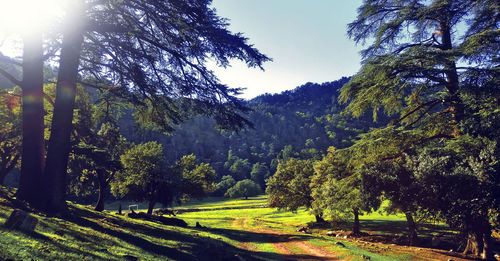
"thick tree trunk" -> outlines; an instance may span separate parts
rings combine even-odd
[[[465,249],[463,253],[464,254],[471,254],[477,256],[478,256],[482,253],[483,245],[482,236],[480,231],[472,231],[467,234],[467,241]]]
[[[354,222],[352,232],[355,235],[359,235],[361,231],[360,231],[359,214],[359,209],[357,208],[353,208],[354,220]]]
[[[53,116],[46,163],[46,180],[47,198],[45,206],[47,212],[54,214],[60,214],[66,212],[66,178],[68,158],[71,147],[70,138],[72,130],[72,123],[76,92],[79,62],[80,55],[83,38],[80,27],[75,25],[63,35],[63,43],[61,51],[61,56],[57,82]],[[69,14],[73,21],[83,21],[81,10],[77,10],[74,14]]]
[[[323,219],[322,215],[315,215],[316,221],[316,223],[323,223],[327,222]]]
[[[107,185],[106,178],[106,170],[99,169],[98,171],[97,169],[98,187],[98,200],[94,209],[97,211],[102,211],[104,210],[104,206],[107,189],[108,183]]]
[[[407,218],[408,232],[408,243],[410,246],[417,245],[415,244],[419,241],[418,240],[417,228],[412,215],[410,212],[405,212],[406,220]]]
[[[496,260],[492,251],[490,243],[491,243],[491,229],[489,229],[483,233],[483,251],[481,255],[482,259],[489,260]]]
[[[450,94],[451,98],[451,103],[450,110],[452,114],[453,120],[457,123],[463,118],[464,110],[464,106],[460,100],[458,95],[459,87],[459,79],[455,61],[447,61],[444,65],[444,72],[446,76],[446,82],[445,86]],[[440,24],[440,29],[442,37],[442,41],[441,50],[449,50],[453,49],[451,34],[452,34],[450,25],[450,21],[441,21]],[[454,133],[455,137],[459,135],[458,127],[455,127]]]
[[[23,61],[22,101],[22,153],[21,172],[19,189],[17,193],[17,198],[25,201],[36,207],[40,207],[43,200],[43,195],[42,178],[44,167],[44,158],[45,154],[44,137],[43,78],[43,62],[42,37],[41,33],[24,37]]]
[[[154,201],[150,201],[148,205],[147,215],[148,213],[148,215],[152,215],[152,214],[154,207],[154,206],[156,202]]]
[[[472,228],[467,235],[467,241],[465,249],[463,254],[470,254],[480,257],[485,260],[495,260],[491,247],[490,243],[491,239],[491,227],[486,219],[483,225],[477,224],[477,223],[469,227]]]

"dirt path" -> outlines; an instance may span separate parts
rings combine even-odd
[[[287,260],[341,260],[337,257],[337,254],[333,252],[311,244],[292,235],[269,229],[263,228],[250,228],[247,224],[248,219],[244,218],[243,220],[239,219],[235,219],[231,225],[235,228],[265,234],[272,235],[275,242],[270,243],[277,253],[284,255]],[[250,250],[248,244],[240,244],[240,247]],[[298,249],[300,253],[296,253]]]

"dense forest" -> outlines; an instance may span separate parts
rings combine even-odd
[[[210,60],[227,67],[232,59],[238,59],[250,67],[260,68],[271,59],[254,47],[242,34],[229,32],[227,21],[218,16],[210,1],[124,1],[84,1],[68,5],[63,21],[74,26],[18,36],[23,57],[11,57],[0,54],[0,182],[18,187],[13,200],[24,209],[64,218],[76,215],[69,210],[67,200],[94,204],[95,211],[104,211],[105,201],[122,199],[148,203],[146,218],[150,219],[158,203],[170,206],[209,196],[248,197],[266,193],[269,207],[290,211],[306,208],[316,218],[316,225],[352,220],[352,236],[363,236],[360,215],[376,211],[402,214],[406,219],[406,245],[419,245],[419,225],[431,221],[444,223],[457,232],[457,250],[492,261],[495,232],[500,228],[500,166],[498,145],[500,134],[500,7],[497,1],[399,1],[365,0],[359,8],[357,18],[347,26],[347,35],[356,42],[364,44],[362,67],[355,75],[324,83],[308,83],[278,94],[264,94],[250,100],[239,99],[242,90],[222,84],[208,65]]]
[[[245,102],[250,111],[246,117],[254,125],[246,129],[237,131],[218,129],[214,120],[204,117],[196,117],[180,125],[169,135],[143,129],[135,123],[130,115],[125,115],[120,122],[120,129],[125,137],[129,140],[135,142],[157,141],[165,147],[165,157],[169,163],[173,163],[184,155],[193,154],[201,161],[209,163],[216,170],[218,182],[223,176],[230,175],[237,181],[245,179],[251,179],[265,189],[265,179],[275,172],[279,160],[285,160],[292,157],[311,158],[320,158],[329,146],[342,147],[349,146],[359,134],[367,131],[370,127],[383,125],[380,120],[376,124],[369,115],[359,119],[341,115],[344,106],[337,102],[341,87],[347,82],[349,78],[343,78],[337,81],[320,84],[309,83],[279,94],[265,94]]]

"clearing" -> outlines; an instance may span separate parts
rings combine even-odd
[[[212,199],[198,204],[192,204],[177,208],[181,213],[176,216],[188,222],[188,227],[167,226],[160,223],[128,218],[113,211],[96,212],[89,206],[83,206],[69,202],[70,216],[63,218],[49,217],[37,212],[32,213],[38,220],[38,224],[34,232],[25,232],[8,229],[0,224],[0,244],[7,247],[0,248],[0,260],[170,260],[368,260],[472,260],[455,252],[425,248],[410,247],[372,242],[379,238],[386,239],[388,234],[392,233],[391,229],[374,231],[375,225],[384,228],[401,226],[400,217],[388,216],[373,217],[365,216],[361,224],[374,236],[360,239],[326,236],[326,232],[333,228],[312,228],[309,233],[297,232],[298,227],[304,226],[314,218],[303,209],[296,213],[284,212],[266,207],[266,196],[245,200]],[[0,186],[0,223],[3,224],[15,207],[16,202],[11,200],[16,190]],[[345,233],[340,228],[334,232],[340,234]],[[109,206],[110,211],[117,204]],[[197,221],[202,227],[195,227]]]

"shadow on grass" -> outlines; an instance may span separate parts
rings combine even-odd
[[[144,250],[155,254],[167,256],[174,259],[181,260],[196,260],[197,258],[190,254],[181,251],[177,249],[156,244],[138,236],[128,233],[104,227],[102,223],[85,218],[95,219],[104,218],[108,218],[89,211],[84,211],[76,208],[70,207],[72,215],[66,218],[67,220],[76,224],[80,225],[122,240],[128,243],[136,246]],[[155,237],[186,242],[195,242],[194,238],[183,235],[179,233],[157,229],[150,228],[143,225],[139,225],[128,223],[122,223],[120,227],[134,230],[139,233]]]
[[[328,257],[322,257],[303,254],[283,254],[267,252],[259,252],[243,251],[242,250],[243,256],[250,256],[255,260],[344,260],[340,258]],[[247,257],[245,257],[245,261],[246,260],[252,260],[250,259],[246,259]]]
[[[80,248],[67,246],[53,239],[35,231],[28,232],[30,231],[15,230],[24,234],[26,238],[32,241],[44,242],[45,247],[45,251],[37,248],[27,247],[24,248],[24,251],[29,252],[32,259],[33,260],[41,259],[46,260],[50,260],[56,258],[61,258],[60,253],[64,253],[65,256],[69,253],[72,253],[77,256],[83,256],[92,260],[96,260],[101,258],[89,251],[84,251]],[[57,250],[53,254],[54,249]],[[49,250],[52,246],[53,249]]]
[[[399,235],[403,234],[407,234],[408,230],[407,221],[377,220],[361,220],[360,223],[361,230],[366,231],[375,231],[379,234],[392,235],[398,234]],[[448,227],[444,225],[424,224],[419,224],[418,229],[419,235],[424,236],[432,236],[436,234],[445,235],[454,235],[454,232]],[[342,229],[347,231],[351,231],[353,224],[351,220],[347,222],[340,222],[333,228],[338,229]]]
[[[192,228],[199,231],[204,231],[219,235],[224,236],[232,240],[245,243],[277,243],[297,241],[304,241],[309,240],[313,238],[312,236],[304,235],[282,234],[281,235],[261,232],[254,232],[243,230],[232,229],[218,228]]]
[[[66,219],[71,222],[120,239],[128,243],[136,246],[146,251],[176,260],[238,260],[236,255],[243,257],[244,260],[324,260],[321,258],[308,255],[283,255],[278,253],[249,251],[250,250],[241,249],[222,241],[211,238],[191,235],[178,232],[151,227],[146,224],[137,224],[127,223],[115,218],[88,211],[75,208],[71,208],[72,216]],[[307,240],[310,236],[294,235],[278,235],[252,232],[229,229],[197,228],[190,228],[194,232],[199,231],[203,231],[227,237],[239,242],[272,243],[287,242],[297,240]],[[135,232],[158,238],[162,238],[187,243],[185,249],[188,253],[172,248],[153,243],[134,234],[114,230],[106,227],[98,220],[103,218],[110,219],[111,223],[121,223],[119,227]],[[86,234],[82,239],[93,242],[97,239],[90,239]]]

